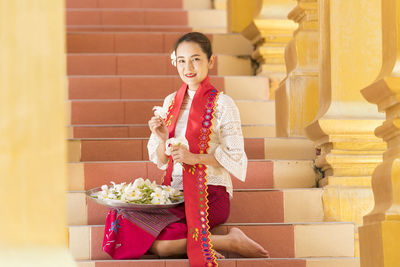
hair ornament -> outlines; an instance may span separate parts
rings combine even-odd
[[[176,55],[175,50],[171,53],[170,57],[171,61],[171,63],[175,68],[177,64],[176,63]]]

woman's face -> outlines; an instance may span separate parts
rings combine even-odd
[[[177,61],[177,69],[181,79],[188,84],[190,90],[197,90],[201,82],[207,77],[209,69],[213,68],[214,60],[214,55],[208,60],[206,53],[205,54],[198,43],[192,42],[185,42],[180,43],[176,50]]]

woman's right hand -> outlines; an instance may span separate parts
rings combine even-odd
[[[165,124],[165,122],[161,117],[155,116],[151,118],[148,123],[150,129],[152,133],[159,137],[163,142],[166,142],[168,140],[169,136],[168,130]]]

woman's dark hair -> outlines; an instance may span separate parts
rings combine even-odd
[[[203,34],[199,32],[190,32],[180,37],[176,42],[174,51],[176,52],[177,49],[179,45],[183,42],[193,42],[199,44],[202,50],[207,56],[208,60],[211,58],[212,54],[212,48],[210,40]]]

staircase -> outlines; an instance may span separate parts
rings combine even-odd
[[[220,266],[321,267],[359,267],[359,260],[354,257],[354,227],[352,223],[325,222],[321,198],[322,190],[315,187],[315,175],[313,167],[315,152],[311,143],[302,139],[275,138],[275,112],[274,101],[269,99],[268,78],[253,76],[250,58],[252,47],[241,35],[226,33],[226,12],[222,9],[211,9],[211,0],[67,0],[67,38],[70,121],[69,130],[69,181],[68,204],[69,248],[80,267],[104,267],[147,266],[162,267],[189,266],[188,260],[175,258],[162,259],[150,254],[139,260],[115,261],[101,250],[106,208],[86,199],[85,190],[113,182],[120,183],[138,177],[150,178],[160,183],[162,172],[149,162],[146,147],[150,132],[146,124],[152,114],[152,106],[161,105],[163,97],[179,88],[181,84],[175,68],[169,63],[169,55],[176,39],[185,32],[195,30],[207,33],[212,41],[218,59],[211,73],[211,83],[235,100],[240,110],[245,140],[245,148],[249,161],[247,179],[245,184],[233,178],[234,197],[231,203],[231,214],[227,223],[214,229],[213,234],[224,234],[233,226],[238,227],[270,252],[272,259],[245,259],[226,253],[227,259],[219,260]],[[223,7],[225,1],[217,0],[218,6]]]

